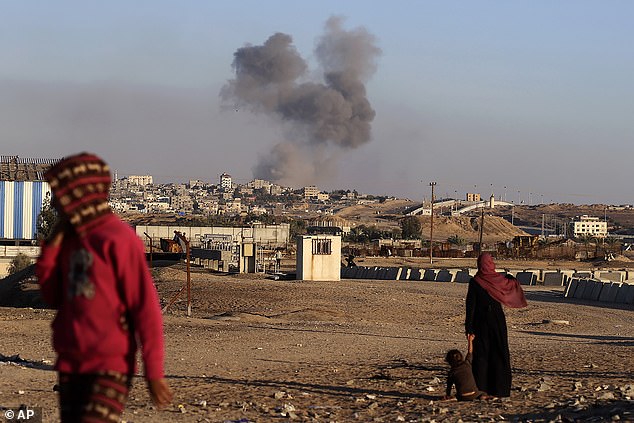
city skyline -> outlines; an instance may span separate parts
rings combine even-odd
[[[3,140],[3,154],[24,157],[59,157],[87,149],[103,156],[121,174],[151,173],[158,182],[185,182],[191,179],[214,180],[225,170],[240,182],[255,178],[257,165],[289,134],[289,121],[222,100],[220,92],[236,76],[232,65],[236,51],[247,46],[260,46],[276,32],[291,36],[291,46],[307,64],[302,82],[324,82],[315,48],[326,33],[326,23],[336,15],[344,32],[369,35],[377,49],[364,78],[366,96],[374,112],[368,141],[333,150],[320,148],[309,150],[318,160],[310,167],[297,159],[287,163],[294,174],[315,179],[301,185],[316,185],[325,190],[353,189],[370,194],[416,199],[430,198],[429,181],[437,181],[437,196],[474,191],[511,201],[592,204],[632,204],[632,190],[626,176],[630,157],[634,156],[634,125],[629,112],[634,109],[633,56],[630,45],[634,31],[629,23],[634,4],[617,1],[546,2],[409,2],[401,4],[350,2],[193,2],[178,5],[167,1],[124,3],[116,0],[107,4],[63,1],[53,3],[3,1],[0,82],[0,135]]]

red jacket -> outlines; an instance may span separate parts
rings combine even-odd
[[[146,379],[151,380],[163,377],[164,344],[161,312],[157,293],[147,266],[142,242],[128,225],[113,214],[106,217],[83,237],[66,233],[60,246],[43,245],[36,270],[44,300],[59,310],[52,324],[54,348],[58,355],[56,369],[61,372],[78,373],[92,373],[109,370],[129,374],[135,371],[136,337],[140,339]]]

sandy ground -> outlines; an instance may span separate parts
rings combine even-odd
[[[226,276],[195,272],[192,276],[193,317],[185,317],[185,296],[165,314],[167,376],[176,396],[171,407],[158,411],[150,403],[141,377],[137,378],[123,419],[130,422],[279,422],[288,420],[325,422],[376,421],[386,422],[529,421],[634,421],[634,309],[562,299],[561,290],[527,287],[528,308],[507,311],[514,380],[511,399],[469,403],[441,402],[447,368],[442,359],[449,348],[466,349],[463,331],[465,284],[423,282],[346,280],[338,282],[276,281],[257,276]],[[44,407],[44,422],[58,422],[56,394],[51,390],[57,378],[50,365],[55,356],[49,344],[52,310],[0,308],[0,355],[0,405],[5,407],[21,405]],[[162,302],[166,303],[183,284],[185,273],[177,267],[154,270]],[[552,320],[566,320],[570,324],[554,324]]]

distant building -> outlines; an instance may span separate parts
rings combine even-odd
[[[345,234],[349,233],[351,229],[351,224],[346,220],[336,216],[323,216],[309,221],[309,226],[313,227],[332,228],[340,228],[341,232]]]
[[[324,201],[324,202],[329,200],[330,199],[330,195],[327,193],[320,193],[322,192],[318,193],[316,198],[317,198],[318,201]]]
[[[177,212],[181,212],[188,213],[192,212],[194,208],[194,204],[192,198],[187,195],[179,195],[171,197],[171,201],[170,208]]]
[[[481,201],[481,195],[478,193],[467,193],[466,196],[466,201],[471,202],[477,202]]]
[[[153,177],[150,175],[131,175],[127,177],[128,181],[128,184],[133,185],[141,186],[152,185],[153,183]]]
[[[318,188],[315,186],[308,186],[303,188],[303,194],[304,198],[309,199],[317,198],[320,192]]]
[[[573,222],[573,233],[575,237],[583,236],[602,237],[607,237],[607,221],[602,221],[597,217],[593,217],[586,215],[582,215],[578,221]]]
[[[271,182],[265,180],[259,179],[255,179],[253,180],[247,184],[247,186],[253,189],[265,189],[270,192]]]
[[[200,180],[189,180],[189,185],[190,189],[193,188],[201,188],[205,186],[206,185],[205,182],[204,182]]]
[[[232,176],[226,173],[224,173],[220,175],[220,185],[222,189],[227,190],[231,190],[233,185],[232,184]]]

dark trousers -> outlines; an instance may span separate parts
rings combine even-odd
[[[59,394],[61,418],[62,423],[80,423],[99,422],[118,423],[126,402],[131,385],[131,377],[115,372],[102,372],[93,374],[59,373]]]

